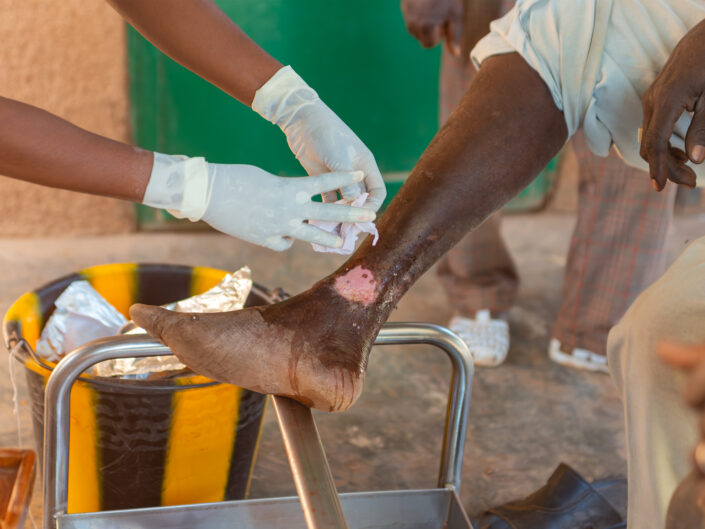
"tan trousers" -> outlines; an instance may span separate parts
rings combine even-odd
[[[629,496],[629,511],[628,528],[633,529],[663,529],[668,503],[677,485],[690,471],[692,452],[698,440],[698,419],[696,414],[684,405],[683,392],[684,379],[680,373],[660,362],[655,353],[655,346],[662,340],[701,344],[705,342],[705,236],[690,244],[673,265],[635,300],[622,319],[609,334],[608,349],[608,364],[623,401],[626,422]]]
[[[607,334],[637,295],[663,272],[663,250],[666,235],[671,222],[676,188],[670,185],[661,193],[654,193],[647,173],[626,166],[614,151],[606,158],[600,158],[590,153],[580,133],[572,140],[580,165],[577,222],[568,253],[561,306],[553,330],[553,336],[562,342],[564,352],[579,347],[605,355]],[[519,285],[518,272],[500,232],[502,216],[498,212],[463,239],[439,261],[438,273],[454,311],[460,315],[471,316],[479,309],[488,309],[497,312],[508,310],[515,300]],[[444,121],[462,96],[474,74],[474,68],[469,61],[453,57],[444,50],[441,74],[441,121]]]

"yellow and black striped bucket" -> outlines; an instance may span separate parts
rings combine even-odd
[[[83,376],[72,388],[69,469],[68,512],[72,513],[240,499],[246,496],[254,462],[266,399],[263,395],[192,374],[166,380],[127,380]],[[69,284],[76,280],[88,280],[103,297],[126,316],[130,305],[136,302],[161,305],[204,292],[218,283],[227,272],[210,268],[149,264],[124,263],[96,266],[59,279],[20,297],[10,308],[3,321],[5,344],[24,364],[31,401],[35,435],[41,452],[43,429],[44,386],[54,364],[35,358],[33,351],[42,328],[54,309],[54,301]],[[247,301],[247,307],[274,302],[272,293],[255,284]]]

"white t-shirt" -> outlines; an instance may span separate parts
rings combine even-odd
[[[470,54],[478,67],[487,57],[503,53],[518,52],[546,83],[558,108],[563,111],[569,135],[573,135],[581,125],[588,145],[596,155],[607,156],[612,143],[628,165],[648,170],[648,164],[639,156],[638,129],[642,124],[641,96],[655,78],[675,46],[685,33],[705,17],[705,0],[519,0],[514,8],[502,18],[493,22],[490,33],[480,41]],[[691,117],[685,112],[678,121],[671,144],[684,149],[684,139]],[[705,165],[691,165],[696,172],[699,185],[705,185]]]

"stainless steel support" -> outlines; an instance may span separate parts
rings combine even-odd
[[[462,472],[462,465],[474,367],[472,357],[466,345],[455,333],[444,327],[426,323],[388,323],[383,326],[374,344],[377,345],[429,344],[440,348],[447,354],[452,364],[452,375],[446,420],[438,483],[438,487],[453,487],[459,494]]]
[[[300,501],[308,529],[347,529],[348,527],[320,437],[312,415],[311,409],[293,400],[273,395],[272,400]]]
[[[55,368],[47,384],[45,392],[44,467],[44,529],[54,529],[56,515],[65,513],[67,505],[70,410],[70,389],[82,372],[97,363],[113,358],[144,357],[171,354],[170,350],[154,339],[138,335],[126,335],[94,341],[70,353]],[[311,413],[307,408],[282,398],[275,398],[275,408],[285,440],[287,452],[309,529],[346,527],[339,501]],[[472,360],[466,346],[455,334],[440,326],[418,323],[393,323],[383,326],[375,345],[408,344],[428,344],[441,348],[451,358],[453,373],[445,428],[439,485],[457,490],[460,485],[462,460],[473,370]]]
[[[45,388],[44,433],[43,465],[44,473],[43,486],[44,504],[43,525],[44,529],[51,529],[55,527],[54,519],[57,514],[66,512],[68,489],[68,468],[70,417],[70,394],[72,386],[81,374],[93,365],[109,359],[168,355],[172,354],[169,348],[161,344],[158,340],[138,335],[125,335],[95,340],[75,350],[62,359],[53,370]]]

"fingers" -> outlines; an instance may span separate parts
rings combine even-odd
[[[347,222],[370,222],[374,220],[376,216],[374,212],[367,208],[348,206],[344,204],[329,204],[311,203],[307,208],[305,214],[307,220],[315,220],[338,223]]]
[[[669,145],[667,149],[667,154],[659,154],[649,161],[649,170],[653,186],[656,191],[661,191],[669,180],[677,184],[692,188],[696,186],[696,175],[692,168],[687,166],[688,156],[681,150]]]
[[[675,183],[692,189],[696,187],[697,177],[694,170],[685,164],[689,162],[688,157],[682,150],[674,148],[670,148],[672,159],[675,160],[675,172],[672,172],[669,179]]]
[[[701,164],[705,159],[705,97],[701,96],[696,103],[691,123],[686,134],[685,143],[686,151],[690,160],[695,163]]]
[[[365,186],[363,182],[356,184],[341,189],[341,194],[344,199],[349,201],[353,200],[358,197],[361,193],[365,191]]]
[[[445,29],[446,42],[449,52],[456,57],[460,57],[462,49],[461,43],[462,37],[462,17],[457,17],[446,22]]]
[[[313,243],[332,248],[340,248],[343,244],[342,238],[332,233],[330,233],[309,224],[302,223],[293,230],[290,234],[290,236],[301,240]]]
[[[705,345],[700,345],[686,344],[671,342],[662,342],[657,345],[656,349],[657,353],[662,360],[673,367],[680,369],[691,369],[701,361],[705,359]]]
[[[370,152],[368,159],[359,167],[365,174],[364,184],[365,190],[369,195],[363,207],[377,212],[381,207],[386,197],[387,191],[382,175],[373,157]],[[348,199],[344,192],[343,194],[344,198]]]
[[[261,245],[272,250],[277,251],[285,251],[291,247],[293,243],[293,239],[289,237],[272,237],[263,242]]]
[[[639,130],[639,135],[638,140],[640,147],[640,156],[646,161],[646,155],[645,144],[643,140],[643,131],[648,130],[653,112],[654,105],[653,88],[653,83],[650,88],[646,90],[642,97],[642,105],[643,117],[642,126]]]
[[[431,48],[437,45],[441,39],[443,30],[442,25],[424,22],[420,23],[411,22],[411,23],[407,25],[407,29],[411,35],[415,37],[424,48]]]
[[[349,172],[337,172],[320,174],[315,176],[304,177],[302,180],[311,196],[330,192],[334,192],[339,189],[351,186],[360,182],[364,179],[364,173],[361,171],[351,171]]]
[[[670,145],[670,140],[676,122],[686,107],[679,97],[661,96],[658,90],[650,88],[645,95],[643,103],[644,117],[643,139],[640,150],[641,157],[648,162],[650,175],[655,189],[658,191],[662,190],[668,180],[691,187],[695,186],[695,173],[688,167],[673,152]]]
[[[325,203],[330,203],[335,202],[339,200],[338,193],[337,191],[329,191],[331,192],[321,193],[322,201]]]
[[[316,158],[309,157],[301,158],[302,159],[297,158],[306,171],[307,175],[317,175],[329,172],[332,170]]]
[[[379,211],[387,195],[386,187],[382,181],[381,186],[372,188],[368,188],[369,196],[363,207],[367,208],[373,211]]]

